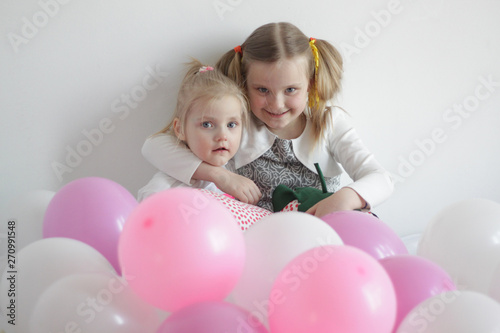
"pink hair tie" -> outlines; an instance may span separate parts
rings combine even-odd
[[[215,69],[214,68],[210,66],[203,66],[199,69],[199,73],[203,73],[207,71],[211,71]]]

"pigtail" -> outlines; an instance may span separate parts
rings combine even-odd
[[[239,85],[242,89],[244,86],[244,78],[242,74],[242,55],[241,46],[240,46],[225,53],[219,60],[216,64],[216,68]]]
[[[315,135],[316,140],[323,138],[324,124],[330,120],[331,114],[330,107],[327,107],[327,102],[333,100],[341,90],[341,82],[343,71],[343,62],[340,52],[328,42],[324,40],[316,39],[314,45],[317,50],[318,65],[311,79],[311,88],[309,94],[310,108],[309,112]],[[314,53],[314,49],[311,51]]]
[[[193,79],[192,77],[197,74],[204,65],[198,60],[194,58],[191,58],[191,61],[184,64],[187,68],[187,70],[185,76],[183,80],[183,83],[187,82]]]
[[[318,49],[319,59],[319,70],[316,84],[318,89],[318,93],[326,100],[334,99],[341,89],[341,82],[343,74],[343,61],[340,52],[328,42],[324,40],[317,40],[316,45]]]

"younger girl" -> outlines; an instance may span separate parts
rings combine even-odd
[[[253,180],[263,195],[258,202],[259,206],[272,210],[272,194],[277,185],[282,184],[292,189],[303,187],[321,188],[321,183],[314,164],[318,164],[324,175],[328,191],[335,193],[308,209],[309,213],[320,216],[339,210],[369,209],[385,200],[392,193],[393,185],[389,175],[362,143],[356,132],[347,121],[343,112],[329,105],[339,92],[342,73],[342,60],[338,51],[327,41],[307,37],[294,25],[287,23],[272,23],[257,28],[242,44],[223,55],[216,67],[246,90],[252,115],[248,132],[244,134],[240,150],[233,159],[237,173]],[[188,183],[194,179],[211,180],[221,189],[243,201],[252,203],[256,201],[252,182],[246,182],[223,169],[204,163],[184,150],[176,149],[177,145],[163,136],[157,136],[147,140],[143,147],[143,154],[150,162],[161,170],[171,171],[171,175],[180,181]],[[344,169],[354,182],[339,190],[340,176]],[[169,160],[161,157],[176,150]],[[190,156],[183,160],[176,156]]]
[[[173,119],[158,135],[167,135],[180,146],[189,151],[205,163],[216,168],[224,167],[227,163],[236,153],[240,145],[243,126],[246,122],[247,114],[247,104],[245,96],[239,87],[231,80],[220,72],[209,66],[204,66],[194,59],[189,65],[189,69],[181,85]],[[138,200],[142,200],[154,193],[174,187],[187,186],[203,189],[205,193],[212,195],[233,209],[237,207],[242,213],[235,216],[244,229],[257,219],[270,213],[261,209],[228,198],[211,182],[200,180],[196,180],[188,184],[183,183],[172,177],[167,173],[160,171],[155,174],[148,184],[139,190]],[[249,215],[254,217],[249,220]]]

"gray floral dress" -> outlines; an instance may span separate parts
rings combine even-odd
[[[303,165],[296,157],[293,151],[292,140],[286,140],[276,137],[272,147],[261,156],[252,162],[237,169],[237,173],[250,179],[252,179],[259,188],[263,195],[257,205],[263,208],[273,211],[272,200],[272,195],[275,188],[280,184],[282,184],[292,189],[300,187],[313,187],[321,189],[321,183],[318,175]],[[329,192],[334,193],[340,186],[340,176],[324,178]]]

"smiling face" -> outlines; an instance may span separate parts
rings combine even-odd
[[[308,99],[309,81],[307,73],[307,61],[305,57],[294,57],[286,60],[270,63],[258,61],[253,61],[248,65],[247,80],[247,87],[251,110],[256,117],[266,124],[269,130],[283,139],[290,139],[298,137],[303,131],[305,124],[302,114],[306,107]]]
[[[227,163],[236,153],[240,144],[242,132],[242,106],[240,101],[235,96],[227,95],[219,99],[213,100],[209,102],[205,99],[197,100],[191,107],[186,117],[184,127],[177,118],[174,121],[174,131],[176,135],[180,140],[185,141],[188,146],[195,155],[205,162],[215,166],[221,166]]]

